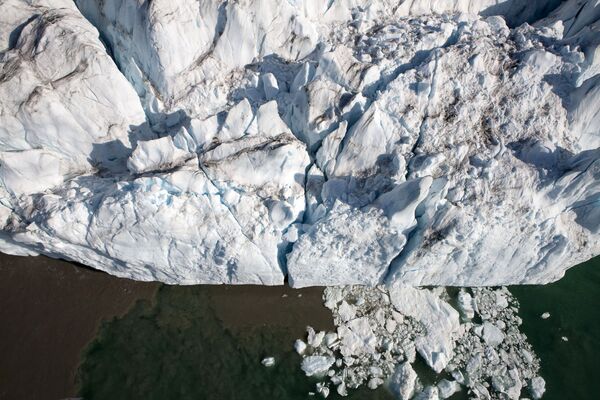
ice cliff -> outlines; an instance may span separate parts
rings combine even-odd
[[[302,1],[140,0],[0,0],[0,251],[23,255],[42,254],[77,261],[119,276],[172,283],[282,284],[286,278],[292,286],[359,284],[480,286],[549,282],[560,278],[566,269],[600,253],[600,5],[597,1],[441,0]]]

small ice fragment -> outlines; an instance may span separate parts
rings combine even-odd
[[[417,375],[410,364],[406,362],[398,365],[395,370],[390,380],[390,387],[393,393],[400,399],[410,399],[415,392],[417,381]]]
[[[345,322],[349,321],[355,317],[356,315],[356,308],[345,301],[343,301],[339,307],[338,309],[338,313],[341,319]]]
[[[374,390],[378,387],[384,383],[384,381],[380,378],[374,377],[376,378],[372,378],[369,380],[367,385],[369,389]]]
[[[505,295],[499,291],[497,291],[495,292],[496,298],[496,305],[501,308],[507,308],[509,305],[508,300],[507,300]]]
[[[296,352],[301,355],[304,353],[307,347],[306,343],[305,343],[301,340],[299,339],[295,341],[294,346]]]
[[[263,366],[267,367],[271,367],[275,365],[275,358],[273,357],[265,357],[261,362]]]
[[[545,392],[545,380],[542,378],[538,376],[533,378],[530,383],[529,388],[530,393],[533,399],[536,400],[541,398]]]
[[[397,326],[397,322],[392,318],[388,318],[385,325],[385,329],[386,329],[388,333],[394,333],[394,330],[395,332]]]
[[[468,319],[472,319],[475,314],[474,305],[474,301],[471,295],[463,289],[461,289],[458,295],[458,303],[459,309],[464,317],[464,318]]]
[[[308,345],[314,348],[320,347],[322,343],[325,336],[325,332],[323,331],[316,333],[312,330],[313,331],[309,331],[307,342],[308,342]]]
[[[330,390],[328,386],[324,383],[322,382],[320,382],[316,384],[316,392],[320,394],[323,398],[327,398],[329,396]]]
[[[450,381],[446,379],[442,379],[437,385],[439,396],[442,399],[446,399],[450,397],[460,390],[460,385],[455,381]]]
[[[542,319],[547,319],[551,316],[549,312],[544,312],[541,316]]]
[[[325,345],[329,348],[333,347],[338,341],[338,337],[337,333],[331,332],[329,333],[327,333],[324,338]]]
[[[335,361],[335,358],[330,356],[307,356],[302,361],[301,367],[307,376],[321,376],[326,374]]]
[[[566,342],[568,342],[569,339],[567,338],[569,337],[563,336],[562,335],[561,339]]]
[[[491,346],[496,346],[500,344],[504,339],[504,333],[495,325],[489,322],[485,322],[483,325],[483,333],[482,337],[487,344]]]
[[[341,382],[337,387],[337,393],[341,396],[345,397],[348,396],[348,395],[345,382]]]

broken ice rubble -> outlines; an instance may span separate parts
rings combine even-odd
[[[240,2],[183,0],[179,1],[6,0],[0,7],[0,251],[23,255],[42,254],[77,261],[122,277],[175,283],[282,284],[286,280],[295,287],[315,285],[447,285],[470,286],[549,282],[560,278],[567,268],[600,253],[600,152],[599,6],[593,1],[522,2],[510,0],[479,0],[438,2],[371,0],[360,3],[345,0],[277,2],[254,0]],[[444,342],[431,347],[431,362],[439,368],[446,362]],[[493,328],[486,329],[488,339],[499,340]],[[432,308],[434,300],[421,299]]]
[[[506,288],[442,289],[418,289],[404,286],[382,287],[347,286],[326,288],[324,295],[325,305],[332,310],[336,332],[316,332],[309,326],[307,342],[297,341],[296,349],[303,357],[301,368],[309,376],[319,377],[316,391],[326,398],[332,390],[345,397],[352,390],[362,386],[374,389],[385,384],[397,399],[445,399],[460,391],[467,391],[471,399],[520,399],[523,389],[534,399],[541,398],[545,390],[545,380],[539,376],[539,362],[526,338],[519,330],[521,320],[517,315],[518,303]],[[433,382],[430,377],[419,376],[414,367],[417,355],[437,374]],[[468,307],[456,299],[468,297],[473,300]],[[456,310],[451,304],[458,304]]]

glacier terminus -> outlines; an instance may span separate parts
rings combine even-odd
[[[21,255],[43,254],[86,264],[121,277],[178,284],[289,284],[295,287],[344,285],[481,286],[548,283],[561,278],[565,270],[600,253],[600,5],[597,1],[439,0],[337,0],[241,1],[198,0],[1,0],[0,12],[0,252]]]

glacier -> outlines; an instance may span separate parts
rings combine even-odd
[[[121,277],[178,284],[249,284],[307,286],[322,285],[492,286],[547,283],[559,279],[567,269],[600,253],[600,4],[592,0],[542,1],[494,0],[334,0],[330,1],[114,0],[2,0],[0,10],[0,252],[21,255],[45,255],[79,262]]]

